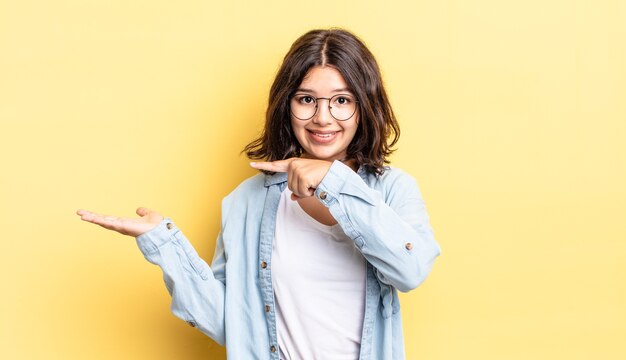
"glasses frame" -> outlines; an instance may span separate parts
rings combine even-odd
[[[356,105],[360,102],[354,98],[355,106],[354,112],[346,119],[339,119],[334,116],[332,112],[331,99],[341,96],[350,96],[352,99],[355,96],[348,94],[336,94],[329,98],[325,97],[314,97],[310,95],[306,95],[311,97],[315,102],[315,111],[311,117],[307,118],[300,118],[294,114],[292,109],[291,104],[289,106],[291,115],[297,119],[302,121],[306,121],[312,119],[316,115],[319,110],[319,104],[318,100],[328,100],[328,106],[329,114],[337,121],[346,121],[350,119],[354,116],[358,109]],[[304,95],[306,94],[296,94],[290,97],[290,102],[298,95]]]

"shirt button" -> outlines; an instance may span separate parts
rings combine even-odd
[[[320,191],[319,197],[321,200],[325,200],[327,197],[327,192],[322,191],[321,193]]]
[[[274,353],[276,352],[276,347],[272,345],[270,349],[271,352]]]
[[[188,321],[187,323],[192,327],[196,327],[196,323],[192,321]]]
[[[268,312],[270,311],[270,306],[269,305],[265,305],[265,311]]]
[[[262,263],[261,261],[261,266],[264,270],[267,266],[267,263],[264,261]]]
[[[407,250],[411,250],[413,247],[412,243],[407,243],[406,242],[405,247]]]
[[[166,226],[168,230],[171,230],[173,228],[173,224],[171,223],[167,223],[167,224]]]

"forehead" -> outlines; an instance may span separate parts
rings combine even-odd
[[[345,80],[338,70],[331,66],[315,66],[308,70],[299,87],[299,90],[307,90],[312,92],[321,93],[348,91],[349,87]]]

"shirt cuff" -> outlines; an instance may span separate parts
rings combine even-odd
[[[367,185],[361,177],[348,166],[339,161],[335,160],[327,173],[318,186],[315,192],[316,197],[328,208],[338,198],[340,194],[347,194],[358,198],[374,206],[375,201],[371,193],[372,191]]]
[[[160,247],[174,239],[174,236],[179,230],[169,217],[164,219],[154,228],[136,237],[136,241],[139,248],[144,255],[149,255],[157,252]]]

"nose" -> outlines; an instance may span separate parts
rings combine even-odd
[[[317,111],[315,115],[312,119],[314,123],[322,125],[328,125],[332,123],[334,119],[330,112],[330,99],[321,98],[317,100]]]

